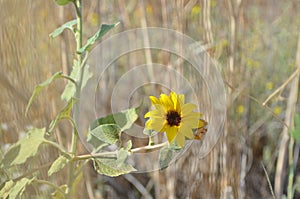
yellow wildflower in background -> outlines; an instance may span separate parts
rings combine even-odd
[[[192,10],[192,14],[193,16],[197,15],[201,12],[201,8],[200,5],[196,5],[194,6],[193,6]]]
[[[245,111],[245,107],[243,105],[239,105],[236,110],[237,113],[239,114],[243,114]]]
[[[146,129],[152,129],[158,132],[166,132],[167,138],[171,145],[175,140],[179,147],[183,147],[185,144],[185,137],[190,139],[194,139],[193,129],[202,128],[206,123],[205,121],[200,119],[202,115],[201,113],[192,111],[196,108],[196,105],[191,103],[184,103],[184,95],[180,94],[176,94],[175,92],[171,92],[169,96],[165,94],[161,94],[159,99],[153,96],[149,97],[155,109],[146,113],[144,117],[146,118],[150,118],[145,125]]]
[[[273,88],[273,83],[271,82],[267,82],[266,85],[266,89],[268,90],[272,90]]]
[[[90,21],[93,26],[95,26],[99,25],[99,17],[98,13],[92,13],[91,16],[91,20]]]
[[[147,4],[146,7],[146,11],[148,14],[152,14],[153,12],[152,6],[149,4]]]
[[[276,106],[274,109],[274,113],[277,115],[281,114],[282,110],[282,107],[280,106]]]

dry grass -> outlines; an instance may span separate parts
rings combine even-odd
[[[84,172],[77,198],[149,198],[149,194],[154,198],[272,198],[268,180],[274,188],[275,179],[279,174],[282,186],[279,195],[286,194],[286,184],[288,172],[287,160],[283,160],[283,170],[276,174],[276,167],[278,155],[283,149],[279,147],[283,126],[269,111],[248,96],[252,96],[261,103],[292,74],[295,68],[298,34],[300,24],[299,15],[300,3],[295,0],[289,1],[255,0],[234,1],[180,0],[176,1],[160,0],[143,1],[133,0],[97,1],[84,1],[85,39],[95,31],[100,23],[113,23],[119,20],[122,24],[112,32],[120,32],[131,28],[153,26],[175,29],[209,46],[208,53],[220,63],[220,70],[224,79],[231,87],[226,86],[227,98],[227,120],[224,126],[222,136],[215,147],[205,159],[198,159],[199,149],[196,144],[168,169],[144,174],[136,174],[115,178],[99,176],[88,166]],[[59,98],[63,88],[61,82],[57,82],[42,93],[34,103],[28,118],[24,117],[25,107],[35,85],[59,70],[68,73],[74,50],[74,41],[70,34],[66,33],[54,40],[49,39],[48,34],[60,25],[74,17],[73,9],[69,6],[60,9],[53,1],[35,1],[0,0],[0,67],[2,71],[0,75],[0,103],[0,142],[2,151],[7,150],[7,145],[17,141],[30,126],[47,126],[63,105]],[[286,121],[286,107],[290,89],[289,84],[280,94],[276,96],[267,104],[280,120]],[[27,165],[17,170],[26,170],[46,164],[57,157],[57,152],[50,148],[45,148],[39,157],[34,159],[36,165]],[[57,141],[68,147],[70,138],[70,126],[63,122],[55,133]],[[173,57],[167,53],[161,54],[153,52],[150,56],[157,62],[167,64],[172,62]],[[34,195],[46,198],[49,192],[33,186],[27,193],[27,197]],[[135,65],[147,62],[147,58],[137,53],[133,55],[128,64]],[[59,184],[64,181],[64,171],[50,178]],[[46,168],[37,175],[47,180]],[[120,69],[127,69],[120,60]],[[294,111],[299,113],[299,101]],[[267,179],[262,163],[268,174]],[[295,173],[299,173],[299,165]],[[299,192],[294,196],[299,198]]]

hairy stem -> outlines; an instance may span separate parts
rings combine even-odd
[[[74,161],[84,160],[87,159],[100,157],[104,157],[113,156],[117,155],[117,151],[113,151],[109,152],[103,152],[99,153],[91,154],[80,155],[73,158]],[[163,147],[167,145],[168,143],[169,142],[164,142],[159,144],[153,145],[149,145],[137,148],[131,149],[131,152],[134,153],[139,152],[145,150],[158,149]]]
[[[75,33],[76,42],[76,46],[77,60],[80,73],[79,72],[79,77],[77,80],[75,98],[77,102],[74,106],[73,112],[73,116],[75,123],[74,129],[72,134],[71,149],[71,153],[75,155],[76,154],[78,138],[77,125],[79,120],[80,100],[81,89],[83,76],[82,55],[82,54],[77,52],[82,48],[82,0],[75,0],[74,3],[75,9],[76,9],[77,29]],[[70,163],[69,176],[68,181],[68,185],[67,198],[71,198],[72,196],[73,185],[74,179],[75,162],[72,160]]]

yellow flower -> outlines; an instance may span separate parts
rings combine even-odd
[[[267,82],[266,85],[266,89],[268,90],[272,90],[273,88],[273,83],[271,82]]]
[[[236,110],[236,112],[240,114],[244,113],[245,109],[246,108],[242,105],[239,105]]]
[[[169,96],[165,94],[161,94],[159,99],[153,96],[149,97],[155,109],[146,113],[144,117],[146,118],[150,118],[145,125],[146,129],[152,129],[158,132],[166,132],[167,138],[171,145],[175,140],[179,147],[183,147],[185,144],[185,137],[190,139],[194,139],[193,129],[201,128],[206,125],[206,121],[199,119],[202,115],[201,113],[192,111],[196,108],[196,105],[189,103],[184,104],[184,95],[180,94],[176,94],[175,92],[171,92]]]
[[[194,5],[196,6],[193,6],[192,11],[192,15],[198,15],[200,13],[201,9],[202,8],[198,5]]]
[[[276,115],[277,115],[281,114],[282,110],[282,107],[280,106],[276,106],[273,110]]]

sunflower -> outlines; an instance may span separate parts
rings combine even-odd
[[[166,94],[161,94],[159,99],[153,96],[149,97],[155,109],[148,112],[143,116],[146,118],[151,118],[145,123],[145,128],[149,130],[154,130],[158,132],[166,132],[167,138],[169,143],[172,144],[175,140],[179,147],[183,147],[185,144],[185,138],[194,139],[195,137],[193,129],[198,129],[203,127],[207,124],[204,120],[200,119],[202,116],[202,114],[198,112],[194,112],[196,105],[191,103],[184,103],[184,95],[180,94],[176,94],[175,92],[171,92],[168,97]]]

